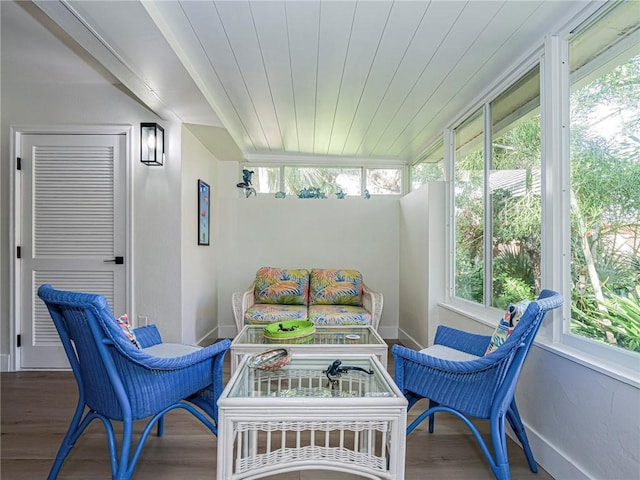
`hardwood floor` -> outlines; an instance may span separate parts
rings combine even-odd
[[[60,443],[75,409],[77,398],[77,388],[71,372],[18,372],[0,374],[1,404],[0,477],[4,480],[30,480],[46,478]],[[216,468],[216,440],[203,425],[186,412],[178,410],[167,414],[164,437],[149,436],[134,474],[135,480],[214,479]],[[439,415],[436,420],[436,432],[429,435],[425,421],[407,439],[406,480],[416,480],[421,478],[468,480],[493,479],[491,471],[474,439],[462,422],[449,415]],[[102,423],[94,421],[80,438],[63,465],[58,479],[110,479],[108,448]],[[546,480],[553,478],[540,468],[538,474],[531,473],[519,445],[510,440],[509,451],[512,478]],[[303,471],[268,477],[273,480],[337,480],[363,478],[358,476],[325,471]],[[409,414],[409,422],[421,411],[418,404]],[[225,367],[225,380],[229,378],[229,359],[227,355]],[[488,432],[485,422],[477,422],[484,434]],[[393,360],[390,354],[389,371],[393,372]]]

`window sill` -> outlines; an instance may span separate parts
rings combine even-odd
[[[639,364],[637,369],[627,368],[616,363],[605,361],[580,349],[563,344],[538,335],[533,344],[553,354],[607,376],[636,388],[640,390],[640,358],[638,361]],[[498,323],[486,319],[489,314],[489,309],[477,308],[470,311],[459,306],[441,303],[440,307],[462,316],[474,322],[487,327],[495,328]],[[491,318],[498,318],[491,312]]]

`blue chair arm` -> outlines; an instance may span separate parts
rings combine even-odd
[[[487,335],[474,334],[443,325],[437,327],[434,344],[441,345],[478,356],[484,355],[492,337]]]
[[[392,345],[392,351],[394,358],[394,380],[402,392],[414,399],[423,397],[451,407],[480,418],[487,418],[499,384],[499,379],[503,377],[513,357],[514,351],[505,355],[498,351],[488,356],[469,361],[451,361],[430,356],[399,345]]]
[[[127,351],[127,355],[114,354],[114,360],[124,389],[131,405],[131,409],[134,419],[143,418],[176,402],[186,398],[202,408],[217,421],[217,407],[215,403],[222,390],[223,366],[224,357],[231,344],[229,338],[212,345],[184,355],[169,358],[157,357],[138,349],[134,346]],[[113,405],[106,403],[101,406],[103,410],[112,411],[113,418],[118,418],[119,412]]]
[[[134,329],[134,333],[141,347],[141,348],[145,348],[162,343],[162,339],[159,331],[156,325],[152,324]]]

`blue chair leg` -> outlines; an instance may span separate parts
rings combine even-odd
[[[157,435],[158,437],[162,437],[163,436],[164,428],[164,416],[163,416],[159,418],[157,424]]]
[[[505,419],[503,415],[499,417],[490,419],[490,427],[495,459],[495,465],[492,465],[493,472],[497,480],[510,480],[510,470],[508,461],[505,426]]]
[[[428,427],[429,433],[433,433],[434,432],[435,418],[435,413],[432,413],[429,417]],[[429,409],[430,409],[439,405],[438,403],[432,400],[429,400]]]
[[[511,404],[509,409],[507,412],[507,419],[516,436],[520,442],[524,451],[530,470],[534,473],[538,472],[537,464],[534,457],[529,444],[527,435],[523,425],[514,399]]]
[[[85,406],[84,401],[79,400],[76,410],[65,435],[58,450],[57,454],[48,476],[48,480],[52,480],[56,479],[65,459],[75,444],[77,439],[84,428],[79,430],[81,423],[82,416],[84,412]]]

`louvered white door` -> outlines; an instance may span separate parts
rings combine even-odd
[[[115,258],[124,256],[126,240],[125,183],[125,135],[40,135],[28,134],[22,136],[21,147],[22,159],[21,182],[21,284],[22,300],[20,333],[21,340],[20,364],[23,369],[68,368],[68,363],[54,325],[44,303],[37,296],[38,286],[48,283],[59,289],[103,294],[116,315],[125,313],[126,289],[125,265],[115,263]]]

